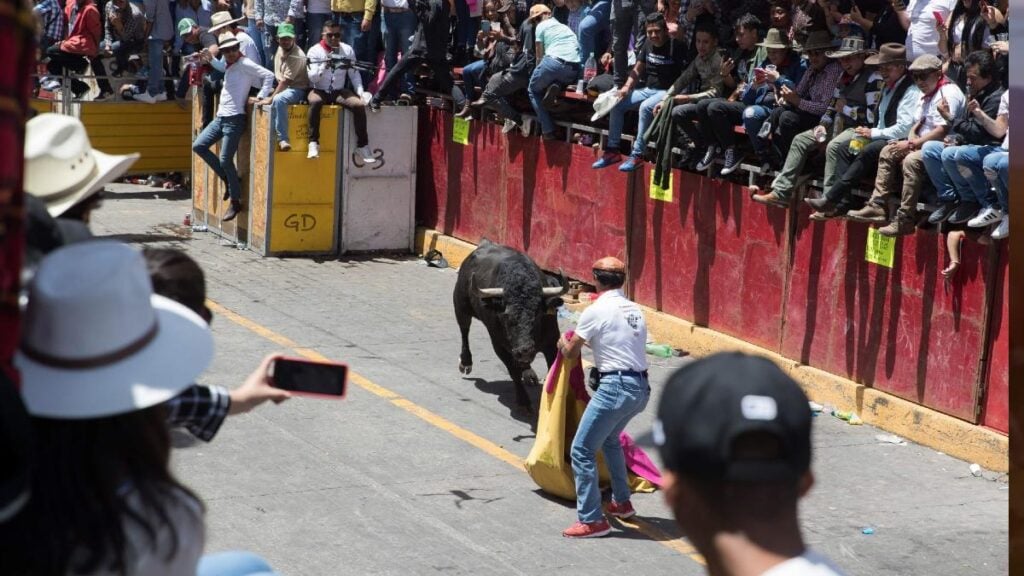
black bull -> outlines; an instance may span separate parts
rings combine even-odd
[[[480,320],[487,328],[494,351],[506,367],[515,385],[516,401],[521,408],[529,409],[530,403],[524,384],[538,385],[539,379],[530,366],[537,352],[544,353],[549,369],[554,362],[559,331],[555,311],[562,303],[560,295],[566,293],[567,287],[564,277],[556,278],[547,275],[526,255],[513,249],[484,240],[479,247],[469,255],[460,268],[453,296],[456,318],[460,329],[462,341],[459,369],[464,375],[472,371],[472,355],[469,347],[468,336],[472,317]]]

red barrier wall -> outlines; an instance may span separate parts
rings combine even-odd
[[[1009,433],[1009,409],[1008,405],[1009,373],[1009,338],[1010,326],[1009,303],[1010,299],[1009,274],[1009,253],[1008,246],[1005,242],[1000,250],[995,276],[992,314],[989,321],[991,344],[988,354],[988,369],[986,377],[986,390],[981,423],[1004,433]]]

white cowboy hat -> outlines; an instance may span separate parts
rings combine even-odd
[[[214,341],[206,323],[194,312],[167,298],[153,294],[151,282],[141,252],[115,241],[95,240],[61,247],[43,259],[29,287],[29,300],[23,324],[21,344],[14,361],[22,376],[22,395],[29,412],[35,416],[64,419],[98,418],[144,409],[166,401],[190,386],[212,359]]]
[[[211,14],[211,25],[207,32],[214,33],[219,30],[227,27],[244,19],[244,17],[232,18],[230,12],[226,11],[221,11]]]
[[[223,49],[240,46],[240,42],[234,34],[228,31],[223,31],[218,36],[218,48]]]
[[[79,202],[101,189],[106,184],[120,176],[141,156],[137,153],[122,155],[110,155],[93,149],[84,126],[80,120],[70,116],[48,113],[43,113],[27,121],[24,152],[25,163],[24,190],[44,201],[51,216],[57,217]]]
[[[618,95],[618,90],[614,88],[600,94],[594,101],[593,106],[595,112],[592,116],[591,121],[596,121],[610,113],[613,108],[619,103],[620,99]]]

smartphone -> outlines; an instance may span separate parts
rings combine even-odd
[[[480,22],[481,31],[485,33],[489,33],[491,30],[491,22],[489,21],[484,20]]]
[[[933,11],[933,16],[935,19],[938,25],[941,25],[940,26],[944,24],[944,19],[943,14],[939,11]]]
[[[330,362],[316,362],[299,358],[285,358],[276,359],[271,367],[271,383],[275,387],[299,394],[339,399],[344,398],[347,390],[347,380],[348,368],[346,364]]]
[[[896,11],[902,11],[906,9],[907,7],[906,3],[902,0],[893,0],[893,6]]]

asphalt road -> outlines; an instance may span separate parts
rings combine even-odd
[[[411,256],[368,257],[328,261],[267,258],[230,246],[210,233],[193,233],[179,224],[190,205],[187,195],[117,184],[93,219],[94,232],[142,245],[182,247],[204,267],[215,314],[216,358],[201,382],[236,387],[267,353],[278,352],[346,361],[354,373],[348,397],[341,401],[298,398],[229,419],[211,444],[195,441],[185,433],[175,434],[174,468],[181,479],[203,497],[207,508],[208,550],[248,549],[262,555],[283,575],[380,574],[704,574],[700,559],[680,536],[660,493],[635,495],[639,524],[618,527],[608,539],[568,541],[559,532],[575,520],[573,503],[545,497],[521,467],[535,437],[529,421],[514,414],[512,384],[491,349],[482,324],[474,323],[471,334],[475,365],[470,378],[457,372],[459,337],[450,299],[457,272],[431,268]],[[884,431],[823,416],[815,420],[814,438],[816,486],[801,505],[805,541],[852,574],[998,575],[1007,573],[1007,479],[993,473],[972,477],[968,464],[919,445],[896,445],[876,440]],[[662,383],[686,358],[652,359],[652,404],[627,429],[636,436],[647,430]],[[533,367],[541,375],[545,367],[539,355]]]

